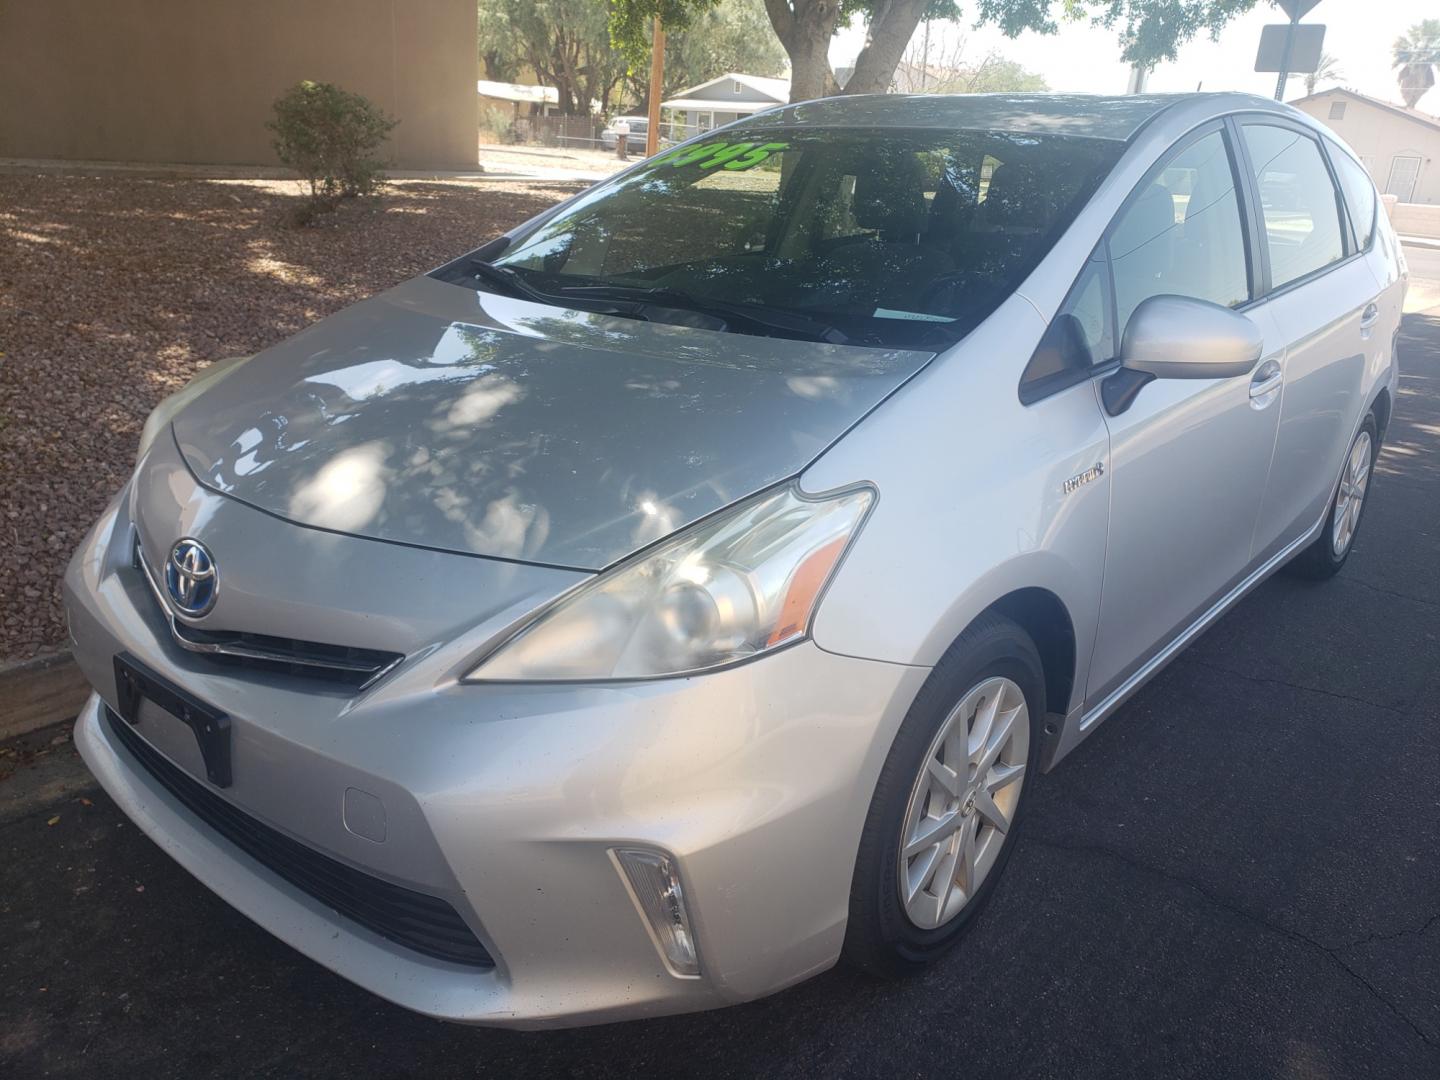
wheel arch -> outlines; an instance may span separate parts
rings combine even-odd
[[[1372,401],[1370,411],[1375,416],[1378,438],[1383,442],[1391,418],[1392,408],[1391,398],[1388,386],[1382,386],[1378,391]]]
[[[1006,594],[989,605],[985,610],[1003,615],[1021,627],[1036,645],[1044,669],[1047,710],[1063,714],[1068,711],[1076,676],[1076,635],[1073,621],[1067,608],[1059,596],[1047,589],[1039,587],[1024,587]]]

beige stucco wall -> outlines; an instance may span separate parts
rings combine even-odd
[[[1420,156],[1422,161],[1411,203],[1440,204],[1440,127],[1424,124],[1387,109],[1377,107],[1350,95],[1332,91],[1295,103],[1296,107],[1324,123],[1347,143],[1356,155],[1363,159],[1381,191],[1385,191],[1392,163],[1396,156]],[[1345,115],[1340,119],[1329,119],[1330,104],[1334,101],[1346,102]]]
[[[1396,203],[1389,211],[1392,223],[1397,233],[1403,236],[1422,237],[1440,240],[1440,204]]]
[[[53,158],[195,163],[266,164],[275,162],[265,127],[272,102],[285,88],[302,79],[331,82],[365,95],[400,121],[387,151],[399,168],[474,168],[477,159],[475,0],[0,0],[0,157]]]

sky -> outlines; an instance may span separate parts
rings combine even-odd
[[[964,23],[946,28],[951,40],[965,38],[964,62],[977,62],[992,50],[1044,76],[1053,91],[1125,93],[1130,68],[1121,62],[1116,32],[1082,23],[1062,23],[1058,35],[1025,34],[1012,41],[990,27],[975,29]],[[1401,103],[1389,54],[1394,39],[1425,16],[1436,17],[1438,0],[1322,0],[1301,21],[1326,26],[1324,51],[1336,57],[1342,74],[1338,84],[1386,101]],[[1261,27],[1289,19],[1266,0],[1260,0],[1254,11],[1229,23],[1215,42],[1203,35],[1182,47],[1176,61],[1162,64],[1151,73],[1146,91],[1171,92],[1234,90],[1273,96],[1277,76],[1253,71]],[[832,43],[831,58],[834,65],[850,64],[864,42],[864,27],[857,24],[838,34]],[[1421,110],[1440,114],[1440,87],[1420,101]],[[1286,100],[1304,96],[1304,82],[1298,77],[1289,80]],[[937,27],[932,26],[932,41],[936,40]],[[940,52],[932,46],[932,61]]]

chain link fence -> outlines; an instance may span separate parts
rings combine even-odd
[[[604,118],[583,116],[536,116],[509,117],[505,123],[490,125],[491,131],[498,141],[522,145],[614,151],[615,135],[605,139],[604,133],[608,125]],[[661,146],[682,140],[697,132],[693,125],[663,121],[660,126]],[[645,125],[632,123],[630,142],[632,151],[643,153],[645,141]]]

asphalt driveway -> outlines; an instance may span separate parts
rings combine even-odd
[[[1406,317],[1403,340],[1405,380],[1357,549],[1342,576],[1322,586],[1276,577],[1227,616],[1035,790],[1030,819],[993,904],[958,951],[922,979],[885,985],[839,970],[768,1000],[720,1012],[585,1030],[532,1034],[458,1028],[413,1016],[359,991],[261,932],[179,869],[93,789],[0,820],[0,1072],[12,1077],[393,1076],[674,1076],[1411,1077],[1440,1075],[1440,437],[1440,309]]]

